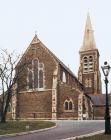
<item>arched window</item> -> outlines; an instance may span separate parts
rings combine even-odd
[[[87,63],[88,62],[88,58],[86,57],[84,57],[84,63]]]
[[[89,62],[92,62],[93,61],[93,57],[91,56],[89,56]]]
[[[44,64],[43,63],[39,63],[39,88],[43,88],[44,86]]]
[[[72,110],[72,105],[73,107],[71,100],[69,103],[69,110]]]
[[[65,104],[65,110],[68,110],[68,101],[66,101]]]
[[[37,71],[35,68],[34,71],[34,88],[38,88],[38,68]]]
[[[39,88],[43,88],[43,70],[40,70],[39,73]]]
[[[34,65],[34,69],[38,69],[38,60],[36,59],[34,60],[33,61]]]
[[[93,56],[87,56],[86,58],[86,55],[83,59],[83,69],[84,73],[91,72],[93,71]]]
[[[93,56],[89,56],[89,70],[90,72],[93,71]]]
[[[37,59],[32,60],[32,63],[30,65],[30,67],[28,67],[28,89],[36,89],[37,90],[45,88],[44,87],[44,64],[39,62],[39,60]]]
[[[33,84],[32,75],[32,71],[29,71],[29,89],[32,89],[33,88]]]
[[[34,88],[38,88],[38,60],[36,58],[34,61]]]
[[[63,72],[62,77],[62,82],[66,83],[66,76],[65,72]]]
[[[74,107],[73,102],[70,98],[69,100],[65,100],[64,105],[64,110],[69,111],[73,111],[73,105]]]
[[[88,58],[85,56],[83,59],[83,66],[84,72],[87,72],[88,70]]]

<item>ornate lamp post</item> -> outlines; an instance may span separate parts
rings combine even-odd
[[[111,67],[109,66],[107,62],[104,62],[104,66],[101,66],[103,73],[105,77],[104,83],[105,81],[106,94],[106,98],[105,111],[105,134],[110,134],[110,118],[109,109],[108,96],[108,84],[109,80],[108,82],[108,77],[110,70]]]

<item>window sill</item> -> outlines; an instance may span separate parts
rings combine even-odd
[[[38,88],[40,89],[31,89],[26,91],[29,92],[33,92],[40,91],[44,91],[46,89],[42,88]]]
[[[69,113],[74,112],[74,110],[65,110],[63,111]]]

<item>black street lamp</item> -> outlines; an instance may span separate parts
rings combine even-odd
[[[105,111],[105,134],[110,134],[111,133],[110,130],[110,119],[109,108],[108,95],[108,84],[109,80],[108,82],[108,77],[110,70],[111,67],[109,66],[107,62],[104,62],[104,66],[101,66],[103,73],[105,77],[104,83],[105,81],[106,94],[106,98]]]

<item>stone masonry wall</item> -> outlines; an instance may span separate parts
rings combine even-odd
[[[18,83],[18,89],[17,102],[17,106],[16,113],[18,118],[51,118],[52,116],[52,93],[53,77],[53,73],[56,68],[55,60],[54,59],[52,55],[44,46],[40,41],[39,43],[31,44],[31,45],[24,55],[19,64],[19,66],[23,64],[24,62],[25,61],[32,60],[36,58],[40,61],[39,62],[44,64],[44,89],[40,90],[40,91],[37,89],[33,89],[29,91],[27,88],[27,68],[26,66],[24,71],[19,75],[24,75],[20,77]]]

